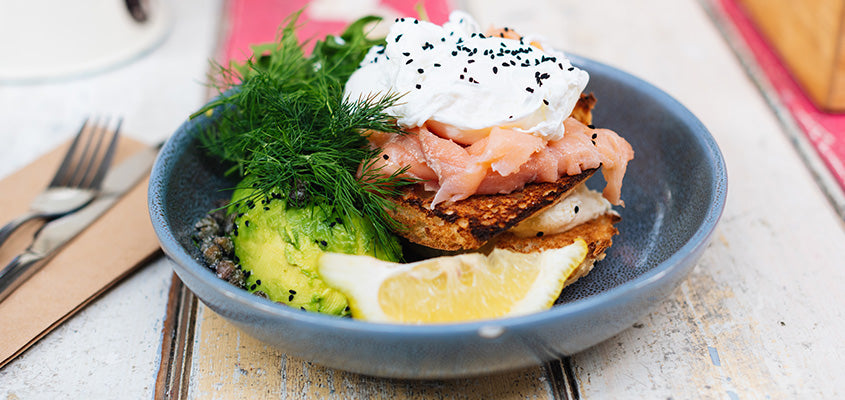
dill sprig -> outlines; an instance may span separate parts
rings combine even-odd
[[[385,211],[393,204],[384,198],[397,195],[402,186],[416,183],[398,173],[384,177],[369,169],[360,180],[356,175],[360,165],[370,166],[379,151],[369,147],[365,134],[369,131],[399,132],[394,119],[383,111],[397,101],[398,94],[388,94],[350,101],[343,98],[344,85],[372,45],[383,44],[383,39],[372,40],[366,37],[365,27],[380,18],[366,17],[351,24],[339,38],[328,36],[325,40],[316,42],[309,57],[295,36],[297,13],[282,27],[276,42],[252,47],[255,55],[242,64],[234,64],[226,68],[219,66],[213,82],[221,90],[221,96],[196,112],[194,116],[213,110],[215,123],[199,135],[203,144],[212,155],[235,165],[229,172],[237,172],[243,177],[247,177],[257,196],[269,196],[280,191],[292,206],[314,205],[330,207],[338,213],[366,217],[374,225],[380,244],[399,254],[390,232],[398,227]]]

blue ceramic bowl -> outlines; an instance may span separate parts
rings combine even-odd
[[[558,303],[549,310],[531,315],[489,321],[442,325],[416,326],[373,323],[303,312],[262,299],[221,280],[199,262],[200,255],[190,239],[194,222],[212,208],[214,201],[229,196],[223,189],[232,187],[235,182],[224,177],[218,163],[204,155],[191,133],[194,126],[211,123],[204,116],[187,122],[167,141],[152,171],[149,192],[149,207],[153,225],[165,252],[174,261],[177,275],[206,305],[249,334],[293,356],[330,367],[376,376],[406,378],[442,378],[484,374],[530,366],[587,349],[628,328],[675,289],[697,262],[720,217],[726,199],[726,170],[720,151],[708,131],[696,117],[670,96],[636,77],[588,59],[573,56],[573,63],[590,72],[591,78],[587,91],[594,92],[599,101],[594,112],[594,124],[617,131],[631,143],[637,154],[628,169],[621,195],[628,206],[620,211],[623,217],[613,246],[590,274],[565,289]],[[588,184],[599,188],[604,185],[599,176]]]

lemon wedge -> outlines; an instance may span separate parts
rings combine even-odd
[[[572,244],[562,248],[527,254],[498,249],[493,250],[489,255],[475,253],[441,257],[405,264],[382,261],[372,257],[331,253],[324,254],[319,261],[319,273],[324,281],[347,296],[353,318],[378,322],[423,323],[459,322],[526,314],[550,308],[560,293],[567,278],[574,273],[586,257],[588,250],[586,243],[579,238]]]

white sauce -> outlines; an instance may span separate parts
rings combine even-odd
[[[582,183],[575,188],[571,194],[553,206],[546,210],[522,221],[509,231],[515,235],[521,237],[535,236],[539,231],[546,235],[564,232],[576,226],[612,211],[612,206],[599,192],[589,189]]]
[[[528,40],[518,40],[482,36],[476,22],[465,12],[452,12],[449,21],[442,26],[409,18],[399,19],[391,28],[384,46],[374,46],[345,86],[345,96],[351,100],[364,99],[373,94],[399,93],[403,95],[398,104],[386,110],[404,127],[416,127],[432,119],[467,131],[495,127],[510,127],[551,141],[563,137],[563,122],[571,113],[589,78],[585,71],[573,67],[563,53],[548,49],[544,51],[530,45]]]

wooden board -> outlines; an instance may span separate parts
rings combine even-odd
[[[845,111],[845,55],[842,51],[845,45],[845,1],[841,0],[806,0],[802,1],[778,0],[737,0],[745,9],[763,35],[767,37],[782,59],[818,106],[825,109],[836,111]]]

